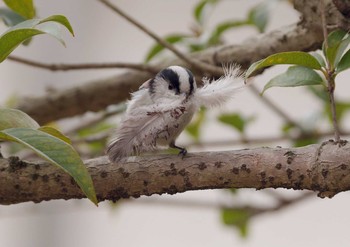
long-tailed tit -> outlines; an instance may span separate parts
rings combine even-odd
[[[161,71],[153,78],[145,82],[138,91],[132,93],[132,97],[128,104],[125,116],[119,126],[116,134],[108,146],[106,151],[111,161],[115,162],[125,157],[155,150],[161,147],[168,147],[175,148],[180,150],[179,154],[185,155],[188,150],[175,144],[176,139],[191,120],[194,114],[201,106],[208,107],[214,107],[219,106],[231,98],[239,86],[236,83],[243,80],[241,79],[238,66],[233,65],[224,69],[224,76],[216,80],[203,79],[204,87],[197,88],[194,76],[189,70],[179,66],[171,66]]]

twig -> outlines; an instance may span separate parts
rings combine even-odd
[[[325,14],[326,9],[325,7],[324,0],[321,0],[320,2],[321,10],[321,14],[322,28],[324,40],[325,47],[328,48],[329,44],[328,46],[328,33]],[[327,62],[328,64],[328,61]]]
[[[334,96],[334,91],[335,87],[334,81],[329,81],[327,80],[330,86],[329,87],[329,97],[331,106],[332,120],[333,125],[334,129],[334,137],[336,142],[339,142],[340,140],[340,132],[337,120],[336,113],[336,108]]]
[[[158,43],[164,47],[171,51],[179,58],[195,68],[200,70],[204,72],[208,72],[215,76],[220,76],[224,73],[223,72],[222,68],[217,67],[200,61],[201,60],[195,60],[184,54],[177,49],[171,44],[163,39],[130,16],[113,4],[106,0],[98,0],[102,3],[121,16],[152,38]]]
[[[333,66],[328,60],[327,55],[326,57],[326,70],[325,75],[327,82],[327,87],[329,95],[329,99],[331,108],[332,120],[334,131],[334,138],[336,142],[340,142],[340,129],[337,121],[336,110],[336,105],[334,93],[335,89],[334,73],[334,69]],[[328,33],[326,20],[325,13],[326,9],[325,7],[324,0],[320,1],[321,10],[322,30],[323,28],[324,44],[325,48],[323,49],[327,50],[328,48]]]
[[[296,198],[292,199],[280,199],[278,205],[274,207],[261,209],[257,210],[253,208],[251,217],[252,216],[255,216],[260,215],[265,213],[269,213],[278,211],[285,208],[289,206],[291,206],[304,200],[310,198],[310,197],[315,195],[315,193],[313,192],[308,192],[304,193],[300,196]]]
[[[115,109],[109,110],[105,110],[96,114],[95,115],[95,116],[87,121],[85,121],[69,130],[65,134],[69,135],[75,133],[80,130],[86,128],[90,127],[112,116],[120,114],[126,110],[126,106],[125,103],[120,103],[113,108]]]
[[[86,69],[101,69],[122,68],[126,68],[136,70],[149,72],[153,74],[158,73],[159,69],[149,65],[145,64],[123,63],[124,62],[106,63],[92,63],[70,64],[51,64],[43,63],[31,60],[18,57],[11,55],[6,59],[30,66],[48,70],[55,71],[81,70]]]

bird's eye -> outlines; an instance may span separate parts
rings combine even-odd
[[[169,85],[168,88],[169,90],[173,90],[173,86],[171,85]]]

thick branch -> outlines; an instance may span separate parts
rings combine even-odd
[[[263,148],[222,152],[212,152],[188,154],[184,159],[173,155],[168,155],[137,157],[130,157],[127,162],[116,164],[110,164],[105,156],[87,161],[86,164],[93,179],[99,200],[118,200],[122,198],[137,197],[144,195],[161,194],[166,193],[171,194],[193,190],[225,188],[290,188],[298,190],[304,189],[322,192],[320,196],[332,196],[339,192],[350,190],[350,144],[344,143],[340,146],[332,142],[319,145],[312,145],[300,148]],[[66,174],[54,166],[46,163],[40,164],[28,163],[13,159],[0,159],[0,204],[11,204],[29,201],[40,202],[44,200],[83,198],[83,195],[72,179]]]
[[[90,111],[96,112],[101,110],[111,104],[116,104],[127,99],[129,92],[137,90],[140,84],[153,75],[145,72],[138,72],[136,73],[131,71],[126,73],[105,79],[101,79],[85,83],[84,86],[80,86],[61,91],[56,91],[38,98],[25,98],[21,99],[17,107],[31,116],[41,124],[56,120],[81,114]]]

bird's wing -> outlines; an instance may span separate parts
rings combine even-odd
[[[182,96],[177,99],[169,99],[159,103],[140,107],[132,109],[132,111],[128,112],[118,128],[116,134],[108,146],[106,151],[111,161],[115,162],[123,158],[131,155],[154,150],[156,147],[156,140],[158,136],[167,130],[167,125],[173,120],[172,118],[181,116],[184,112],[183,110],[184,106]]]
[[[152,101],[149,95],[149,93],[147,89],[141,89],[131,94],[131,101],[130,99],[127,103],[127,108],[126,112],[128,113],[140,107],[141,106],[147,105],[151,105],[152,103]]]
[[[240,70],[240,67],[236,65],[231,65],[224,68],[224,76],[220,77],[219,79],[210,81],[209,79],[203,78],[204,85],[202,88],[198,88],[195,94],[195,100],[199,106],[212,107],[216,107],[221,105],[233,97],[233,96],[239,89],[243,88],[242,83],[243,81]]]

